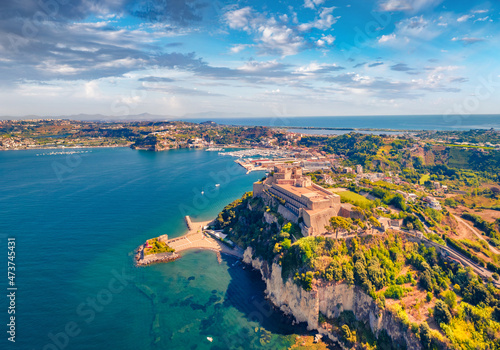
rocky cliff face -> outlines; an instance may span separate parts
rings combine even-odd
[[[320,312],[329,318],[338,317],[343,310],[351,310],[358,320],[366,320],[375,334],[384,329],[393,340],[406,344],[408,349],[421,349],[421,345],[417,338],[388,311],[379,309],[373,299],[358,287],[345,284],[330,284],[317,286],[316,290],[306,292],[289,279],[284,283],[281,274],[281,267],[274,262],[270,267],[267,262],[252,257],[253,253],[251,247],[245,250],[243,261],[261,272],[262,277],[266,284],[266,295],[274,305],[278,307],[287,314],[293,315],[298,322],[306,322],[310,330],[315,329],[336,341],[336,338],[322,329],[318,323],[318,317]]]

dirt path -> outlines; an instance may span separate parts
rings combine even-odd
[[[488,243],[489,248],[492,252],[496,254],[500,254],[500,251],[490,245],[489,244],[487,240],[472,226],[470,225],[462,219],[452,214],[453,216],[459,224],[461,224],[464,226],[471,232],[480,240],[484,241],[487,243]]]

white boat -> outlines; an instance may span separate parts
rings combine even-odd
[[[215,184],[215,187],[219,187],[221,185],[219,184]]]
[[[213,338],[211,337],[207,337],[207,340],[211,342],[213,341]]]
[[[201,191],[202,196],[204,193],[204,191]]]

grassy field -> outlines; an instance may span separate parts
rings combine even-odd
[[[356,205],[361,205],[359,204],[365,205],[369,204],[371,201],[365,197],[358,194],[354,192],[348,191],[344,191],[338,193],[343,201],[352,203]]]
[[[430,179],[430,175],[429,174],[426,174],[422,175],[422,176],[419,181],[420,185],[424,185],[424,183]]]
[[[468,163],[469,165],[469,151],[467,151],[460,149],[455,148],[451,148],[449,151],[449,155],[448,164],[450,167],[463,168],[469,168]]]

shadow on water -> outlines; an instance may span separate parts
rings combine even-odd
[[[296,335],[313,335],[317,332],[308,331],[305,323],[294,324],[294,319],[273,306],[265,297],[265,285],[260,273],[236,258],[222,254],[224,270],[228,272],[229,284],[221,288],[211,283],[212,289],[201,290],[197,287],[205,282],[205,272],[182,275],[169,276],[169,282],[164,282],[166,287],[159,290],[157,286],[150,288],[145,281],[136,281],[135,288],[151,302],[152,314],[149,338],[151,342],[148,349],[195,349],[199,350],[238,349],[287,349],[295,343]],[[171,312],[174,318],[179,317],[179,311],[189,319],[172,323],[164,317]],[[174,292],[176,288],[179,294],[165,294],[166,289]],[[328,344],[330,349],[339,349],[333,344]],[[194,258],[198,254],[202,252],[193,252]],[[214,253],[214,263],[217,264]]]
[[[306,323],[294,324],[294,316],[287,316],[280,310],[272,305],[272,303],[266,298],[264,293],[266,286],[259,271],[255,270],[237,259],[226,255],[222,255],[223,259],[228,265],[228,271],[231,277],[231,280],[226,292],[224,303],[225,305],[234,307],[244,314],[250,321],[258,322],[260,326],[273,333],[283,335],[308,333],[306,327]]]
[[[224,305],[233,307],[244,314],[247,319],[258,324],[260,333],[260,343],[266,348],[278,349],[280,347],[274,347],[269,344],[269,335],[265,333],[267,332],[283,336],[298,335],[313,335],[318,333],[315,331],[308,331],[306,322],[296,323],[293,316],[287,315],[272,304],[265,296],[266,285],[261,276],[260,272],[236,258],[222,254],[222,258],[228,264],[228,271],[231,277],[225,296]],[[328,349],[339,349],[338,345],[331,343],[327,343]]]

